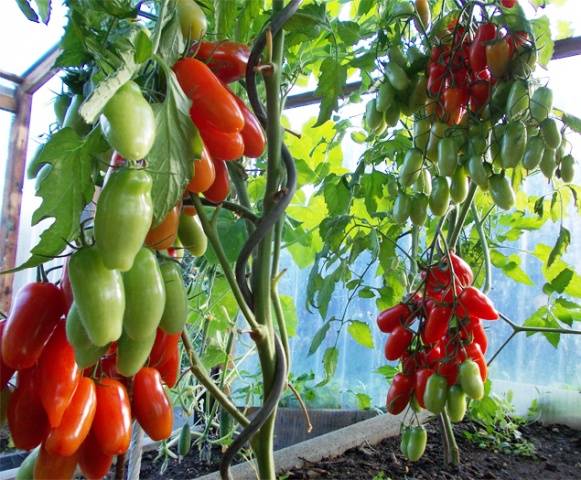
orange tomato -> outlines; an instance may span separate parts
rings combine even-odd
[[[179,205],[170,210],[162,222],[158,225],[150,229],[146,237],[145,242],[146,245],[156,250],[164,250],[172,246],[177,236],[177,231],[179,220],[180,207]]]
[[[45,445],[42,445],[39,451],[38,457],[35,464],[34,471],[34,479],[43,480],[52,480],[56,479],[63,480],[73,478],[77,463],[77,455],[63,456],[51,454],[46,450]]]
[[[214,165],[206,148],[204,146],[200,159],[194,161],[194,173],[187,187],[187,191],[194,193],[201,193],[207,190],[211,186],[215,179],[216,175]]]

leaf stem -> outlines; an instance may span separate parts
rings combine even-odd
[[[469,210],[474,198],[477,188],[476,183],[472,182],[470,185],[468,193],[466,198],[462,205],[462,208],[459,213],[456,220],[453,232],[449,239],[448,244],[450,250],[454,250],[459,237],[465,222]]]
[[[471,211],[473,216],[477,232],[478,233],[482,248],[484,260],[485,275],[485,279],[482,288],[482,292],[486,294],[489,292],[492,284],[492,276],[490,252],[488,244],[488,240],[485,233],[483,228],[483,224],[480,219],[477,208],[474,202],[472,202],[471,207]]]

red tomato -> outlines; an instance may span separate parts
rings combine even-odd
[[[61,480],[72,479],[77,465],[77,455],[62,456],[49,453],[43,445],[40,449],[34,468],[34,480],[53,480],[57,479]]]
[[[179,373],[180,358],[179,349],[177,345],[171,350],[165,360],[157,366],[155,367],[159,372],[163,381],[164,381],[169,388],[173,388],[177,381]]]
[[[72,289],[69,278],[68,273],[68,266],[69,260],[67,259],[66,263],[63,265],[61,279],[59,286],[63,294],[63,299],[64,297],[67,313],[70,308],[74,300],[73,297]]]
[[[429,72],[427,85],[427,89],[430,95],[434,97],[438,96],[442,90],[446,71],[446,67],[442,64],[438,63],[434,63],[429,67]]]
[[[92,424],[96,409],[96,400],[95,385],[92,379],[82,376],[71,401],[63,416],[61,423],[56,429],[51,430],[46,440],[44,446],[49,453],[56,455],[69,456],[75,453],[80,447],[89,433]]]
[[[65,321],[63,320],[58,325],[40,358],[38,369],[39,393],[41,401],[47,413],[51,427],[55,428],[59,426],[65,411],[69,405],[79,381],[81,372],[75,361],[75,356],[73,348],[68,342],[65,329]]]
[[[512,57],[517,49],[529,41],[528,33],[523,31],[517,32],[507,33],[506,38],[509,45],[509,55],[512,59]]]
[[[413,336],[412,332],[408,330],[403,326],[398,326],[393,331],[387,340],[385,347],[385,357],[389,360],[398,360],[407,349],[411,341]]]
[[[229,177],[227,168],[225,162],[221,160],[213,160],[216,174],[216,177],[211,187],[204,192],[204,196],[210,201],[217,204],[223,202],[228,196],[230,187],[229,182]]]
[[[486,43],[494,39],[496,35],[496,26],[491,23],[485,23],[480,25],[470,48],[469,55],[469,60],[472,71],[479,72],[486,67]]]
[[[190,110],[190,117],[197,127],[207,150],[211,158],[215,160],[219,159],[228,161],[232,160],[236,160],[242,156],[244,151],[244,144],[241,132],[224,132],[214,127],[204,116],[200,111],[193,107]]]
[[[431,312],[424,326],[422,334],[422,340],[427,344],[431,344],[435,343],[444,336],[448,329],[448,325],[452,315],[452,311],[449,307],[443,306],[436,306]]]
[[[194,173],[187,187],[187,191],[194,193],[201,193],[206,191],[213,183],[216,176],[214,165],[206,148],[204,146],[200,159],[194,161]]]
[[[479,319],[474,319],[476,320],[472,320],[472,332],[474,343],[478,344],[483,354],[487,352],[488,346],[488,342],[486,334],[484,329]]]
[[[16,448],[24,450],[29,450],[39,445],[45,438],[49,430],[49,426],[48,419],[37,392],[37,381],[36,377],[37,373],[35,367],[27,370],[19,371],[18,375],[17,386],[8,400],[7,415],[8,424],[12,439]]]
[[[192,107],[195,111],[215,128],[223,132],[239,132],[244,126],[244,119],[241,111],[233,98],[220,81],[205,64],[193,58],[185,58],[178,61],[173,68],[179,82],[187,97],[192,100]]]
[[[429,350],[427,352],[425,355],[425,365],[432,367],[436,366],[440,362],[443,357],[443,354],[440,345],[437,344]]]
[[[154,368],[145,367],[138,371],[134,378],[132,410],[137,420],[145,432],[149,435],[151,439],[158,441],[168,438],[172,432],[173,420],[173,411],[172,406],[162,384],[162,380],[159,372]]]
[[[150,247],[156,250],[165,250],[173,245],[177,236],[177,232],[179,221],[180,205],[178,205],[170,210],[162,222],[156,226],[150,229],[145,239],[145,244]]]
[[[414,376],[407,376],[401,373],[397,373],[394,377],[387,394],[386,405],[388,412],[395,415],[401,413],[408,404],[414,388]]]
[[[444,117],[449,125],[456,125],[460,124],[465,113],[469,98],[469,91],[465,88],[454,87],[456,88],[448,88],[444,90],[443,97],[443,103]]]
[[[451,386],[455,384],[457,380],[459,368],[455,360],[450,362],[441,364],[437,370],[439,374],[445,377],[449,386]]]
[[[480,80],[473,83],[470,87],[470,108],[472,112],[476,113],[480,113],[484,107],[488,102],[490,98],[491,90],[491,85],[489,81]]]
[[[16,370],[5,364],[1,355],[0,356],[0,391],[4,388],[8,382],[12,377],[15,371]],[[6,323],[5,319],[0,322],[0,346],[2,343],[2,339],[4,330]]]
[[[102,452],[93,432],[92,429],[79,450],[79,466],[84,476],[89,480],[98,479],[102,479],[109,471],[111,467],[113,459],[113,455],[107,455]]]
[[[258,158],[263,154],[266,143],[266,138],[261,125],[259,121],[252,111],[248,108],[240,98],[231,92],[234,97],[244,116],[245,124],[240,133],[243,139],[244,145],[244,156],[251,158]]]
[[[231,41],[213,42],[203,41],[193,47],[193,49],[197,49],[196,58],[206,63],[215,75],[222,81],[226,83],[230,83],[242,79],[245,75],[250,52],[249,48],[245,45]]]
[[[418,365],[418,359],[416,355],[411,355],[407,352],[403,353],[401,358],[402,370],[405,375],[414,375],[417,369]]]
[[[108,455],[119,455],[125,453],[129,447],[131,434],[131,410],[129,398],[126,389],[119,381],[109,378],[103,378],[97,383],[96,390],[97,405],[92,429],[101,451]]]
[[[462,318],[473,316],[486,320],[497,320],[499,316],[491,300],[476,288],[474,287],[468,287],[462,291],[459,297],[459,303],[456,307],[456,315]]]
[[[392,307],[385,310],[380,313],[377,318],[377,323],[380,330],[385,333],[391,333],[397,326],[409,324],[408,318],[411,314],[409,307],[405,303],[400,303]]]
[[[169,334],[165,332],[160,328],[157,328],[156,337],[149,358],[149,367],[156,367],[160,364],[165,362],[170,355],[170,353],[177,349],[180,336],[180,333],[174,334]]]
[[[471,268],[463,259],[450,251],[451,269],[448,263],[448,256],[444,256],[439,264],[429,269],[426,274],[427,291],[430,296],[438,300],[443,299],[448,302],[452,300],[451,278],[454,276],[457,293],[460,293],[461,288],[473,284],[473,274]]]
[[[507,8],[513,8],[517,2],[517,0],[501,0],[502,5]]]
[[[50,283],[40,283],[29,283],[20,289],[13,300],[12,306],[5,325],[2,337],[1,352],[4,363],[10,367],[19,370],[33,366],[39,358],[59,320],[66,312],[65,300],[62,291],[56,286]]]
[[[425,369],[418,370],[415,375],[415,394],[417,402],[422,408],[425,408],[424,400],[423,399],[427,381],[431,376],[435,373],[433,369],[429,368],[423,368]]]

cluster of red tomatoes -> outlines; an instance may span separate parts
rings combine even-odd
[[[84,369],[76,362],[76,352],[68,338],[73,335],[71,321],[65,319],[72,300],[69,283],[65,280],[60,287],[48,282],[37,282],[26,285],[16,295],[8,318],[0,323],[0,384],[2,404],[14,446],[24,450],[35,449],[20,469],[29,469],[30,478],[59,479],[72,478],[78,464],[86,478],[103,478],[109,470],[114,456],[125,453],[130,445],[132,419],[136,419],[150,437],[159,440],[168,438],[172,431],[173,410],[163,385],[173,386],[177,379],[179,358],[178,343],[179,334],[171,336],[159,330],[146,367],[140,368],[132,381],[116,371],[116,343],[111,343],[98,363]],[[17,371],[14,388],[8,383]]]
[[[233,42],[208,42],[202,41],[194,46],[197,58],[185,58],[174,64],[174,71],[182,88],[192,103],[190,114],[192,120],[198,128],[205,147],[199,160],[194,163],[194,175],[187,189],[194,193],[201,193],[212,202],[220,203],[227,197],[229,190],[228,172],[224,162],[236,160],[243,156],[256,158],[263,154],[266,139],[258,119],[239,97],[228,88],[227,84],[239,80],[244,76],[250,52],[246,46]]]
[[[410,404],[415,411],[425,408],[436,414],[447,410],[452,421],[461,421],[466,410],[466,396],[480,400],[484,394],[484,383],[487,377],[487,366],[484,356],[488,344],[481,320],[497,320],[499,316],[490,299],[473,286],[473,274],[468,264],[453,252],[443,257],[440,263],[427,269],[423,273],[425,296],[416,293],[409,301],[400,303],[380,313],[377,320],[380,331],[390,334],[385,345],[385,355],[388,360],[401,360],[402,372],[395,375],[387,396],[387,411],[393,414],[399,414]],[[417,321],[417,330],[411,329]]]
[[[479,24],[473,36],[454,20],[448,28],[452,36],[451,43],[434,46],[431,51],[427,69],[428,82],[427,86],[428,94],[437,101],[432,104],[439,118],[451,125],[460,124],[468,109],[475,114],[480,114],[489,101],[493,85],[508,74],[512,60],[520,47],[529,40],[526,32],[510,33],[498,28],[494,23],[486,22]]]

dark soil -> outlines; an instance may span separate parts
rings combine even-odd
[[[219,448],[215,448],[210,452],[204,452],[200,453],[197,449],[192,448],[188,455],[179,462],[170,458],[164,471],[161,473],[162,467],[164,460],[161,458],[156,459],[157,455],[157,451],[150,451],[143,454],[140,475],[141,480],[159,479],[170,480],[174,479],[176,480],[193,479],[215,471],[219,469],[221,454]]]
[[[432,480],[466,479],[511,480],[540,478],[544,480],[581,480],[581,433],[564,426],[544,426],[537,424],[519,427],[524,440],[534,444],[534,456],[524,456],[516,454],[516,448],[507,446],[505,454],[491,447],[481,448],[465,438],[464,432],[474,432],[476,427],[472,424],[463,424],[455,427],[456,435],[461,454],[461,465],[457,467],[443,467],[441,438],[434,421],[426,425],[428,432],[428,445],[424,456],[415,464],[403,458],[399,450],[400,436],[387,438],[375,446],[364,445],[349,450],[341,457],[322,460],[288,472],[286,478],[290,480],[319,478],[340,479],[409,479],[428,479]]]

